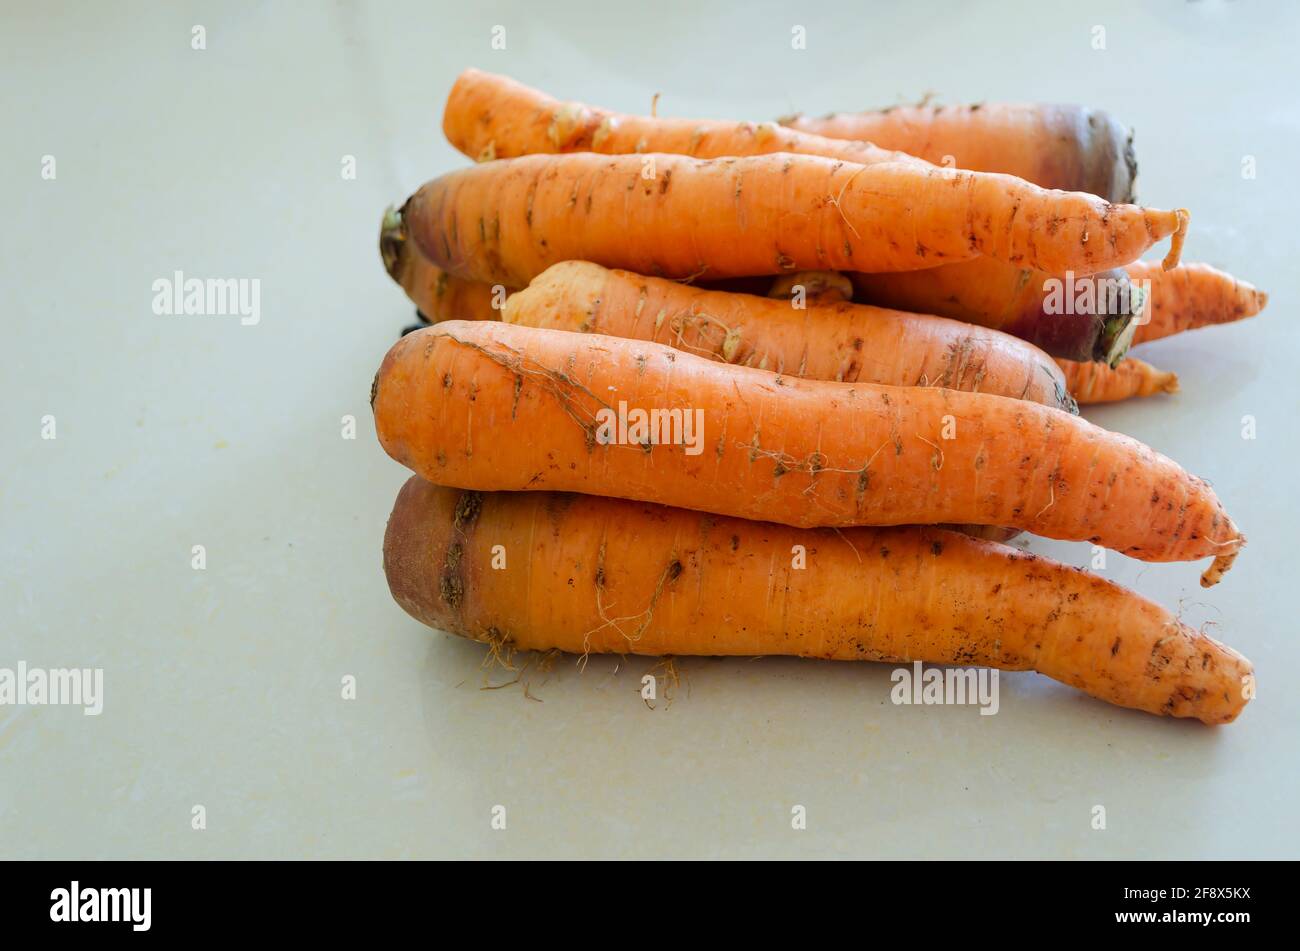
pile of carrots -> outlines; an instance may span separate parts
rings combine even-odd
[[[623,115],[550,97],[503,77],[469,69],[455,82],[443,115],[446,138],[477,164],[428,182],[382,222],[383,263],[430,325],[405,335],[384,358],[370,396],[383,449],[417,474],[401,490],[385,536],[384,566],[394,599],[419,621],[502,649],[659,655],[793,655],[831,659],[975,665],[1040,672],[1117,705],[1216,724],[1232,721],[1254,693],[1248,660],[1148,599],[1093,574],[1002,544],[1017,532],[1087,542],[1147,561],[1211,560],[1201,584],[1219,582],[1246,541],[1208,484],[1138,441],[1079,417],[1077,405],[1176,391],[1177,377],[1126,354],[1130,345],[1259,313],[1266,295],[1209,265],[1179,263],[1190,215],[1135,205],[1132,136],[1104,112],[1042,105],[927,106],[759,123]],[[1137,260],[1166,237],[1171,243],[1162,263]]]

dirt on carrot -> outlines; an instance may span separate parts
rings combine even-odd
[[[1172,236],[1168,261],[1176,261],[1187,225],[1187,213],[1111,204],[1084,193],[1049,192],[1008,177],[894,163],[863,166],[816,156],[787,154],[703,160],[668,154],[612,155],[577,153],[499,160],[451,173],[424,185],[402,211],[404,229],[434,265],[459,277],[518,288],[555,262],[584,259],[653,276],[712,279],[807,270],[904,271],[986,255],[1022,267],[1058,272],[1092,273],[1134,260],[1157,241]]]
[[[824,659],[990,666],[1008,670],[1035,670],[1112,704],[1219,725],[1233,720],[1247,703],[1254,672],[1245,658],[1147,600],[1095,575],[1000,545],[933,528],[801,529],[629,501],[545,492],[486,493],[439,487],[414,476],[401,490],[385,534],[384,567],[393,597],[412,617],[436,628],[496,646],[492,649],[652,655],[792,655]],[[795,568],[794,551],[804,551],[808,567]],[[508,553],[505,570],[493,566],[500,550]]]
[[[835,296],[825,291],[830,279],[824,275],[805,275],[808,285],[791,285],[795,299],[780,300],[703,289],[583,262],[555,264],[510,298],[503,315],[506,321],[527,326],[649,340],[710,359],[808,379],[910,386],[933,386],[1026,399],[1071,412],[1077,411],[1059,368],[1041,350],[1009,335],[948,319],[839,302],[821,302]],[[811,288],[814,300],[803,296]]]
[[[1104,363],[1057,360],[1067,379],[1069,391],[1080,404],[1090,404],[1114,402],[1136,397],[1145,397],[1161,393],[1175,393],[1180,389],[1176,373],[1161,370],[1135,357],[1127,356],[1113,368]]]
[[[1154,262],[1136,262],[1124,267],[1133,282],[1149,282],[1149,304],[1137,322],[1135,343],[1148,342],[1192,329],[1236,321],[1257,315],[1267,305],[1268,295],[1254,286],[1208,264],[1188,262],[1168,271]]]
[[[372,401],[379,440],[393,458],[436,483],[481,490],[560,490],[629,498],[802,527],[953,523],[1008,526],[1059,539],[1085,540],[1150,562],[1214,558],[1201,583],[1216,583],[1245,541],[1207,484],[1137,441],[1042,405],[980,393],[806,380],[696,357],[652,342],[531,328],[506,323],[449,321],[404,337],[389,351],[376,379]]]

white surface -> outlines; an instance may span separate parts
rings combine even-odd
[[[1296,856],[1296,562],[1297,372],[1295,235],[1300,124],[1295,46],[1300,10],[1288,3],[1068,4],[848,4],[710,5],[638,3],[515,4],[6,5],[0,21],[5,127],[0,186],[5,211],[0,494],[0,665],[103,666],[106,698],[99,718],[65,707],[0,707],[0,857],[297,856]],[[639,112],[661,91],[660,114],[762,118],[913,100],[932,89],[946,102],[1010,99],[1090,102],[1136,126],[1144,202],[1194,210],[1186,257],[1229,268],[1273,293],[1264,318],[1152,345],[1142,355],[1181,374],[1184,393],[1088,414],[1150,443],[1213,482],[1251,543],[1223,585],[1202,593],[1198,565],[1146,566],[1111,555],[1107,573],[1214,629],[1256,662],[1261,694],[1235,725],[1216,730],[1112,708],[1034,674],[1003,675],[1000,714],[981,718],[973,707],[893,707],[887,667],[778,660],[686,660],[689,688],[652,713],[635,693],[650,660],[596,661],[582,674],[565,662],[529,690],[480,691],[482,648],[423,629],[390,600],[380,566],[383,525],[404,472],[377,446],[366,401],[372,373],[413,310],[380,268],[375,241],[382,207],[463,161],[440,137],[440,107],[456,72],[470,64],[507,73],[559,95]],[[173,273],[261,279],[261,322],[153,315],[151,283]],[[1035,548],[1083,565],[1089,546],[1035,543]],[[790,829],[792,805],[807,806],[808,830]],[[207,546],[208,570],[191,570],[193,544]],[[808,49],[791,50],[792,25],[807,27]],[[358,678],[357,700],[339,699],[344,675]],[[342,415],[358,417],[357,439],[340,438]],[[207,27],[207,50],[190,49],[194,23]],[[1243,414],[1257,417],[1258,439],[1240,438]],[[495,804],[507,806],[507,830],[489,828]],[[506,26],[507,50],[489,48],[494,24]],[[191,830],[193,805],[207,807],[207,830]],[[57,417],[57,440],[40,439],[44,415]],[[1093,805],[1106,806],[1107,830],[1090,828]],[[44,154],[56,156],[57,180],[41,180]],[[1242,180],[1242,156],[1256,156],[1258,178]],[[1091,48],[1093,25],[1106,26],[1107,50]],[[358,159],[355,182],[339,175],[347,154]]]

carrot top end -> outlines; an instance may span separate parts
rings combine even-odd
[[[396,282],[401,283],[401,276],[407,253],[407,236],[401,212],[391,204],[385,211],[382,219],[379,243],[380,254],[387,272]]]

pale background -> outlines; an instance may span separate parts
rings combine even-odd
[[[0,23],[3,344],[0,348],[0,666],[103,666],[106,700],[98,719],[68,707],[0,707],[0,857],[821,856],[1296,857],[1296,815],[1296,565],[1297,370],[1295,236],[1300,145],[1295,4],[1205,2],[1140,4],[717,3],[5,4]],[[1261,694],[1235,725],[1217,730],[1112,708],[1034,674],[1003,675],[1000,713],[889,704],[889,667],[776,660],[690,660],[674,704],[649,711],[635,692],[651,660],[559,667],[529,687],[482,692],[481,647],[422,629],[389,599],[380,564],[384,520],[405,473],[378,448],[366,400],[373,370],[413,311],[381,269],[375,242],[382,207],[464,161],[441,139],[440,108],[456,72],[470,65],[509,73],[558,95],[643,113],[659,91],[661,114],[760,119],[920,99],[1081,101],[1110,109],[1136,128],[1145,203],[1194,209],[1186,257],[1229,268],[1273,293],[1265,317],[1145,347],[1144,356],[1181,374],[1184,393],[1087,415],[1152,444],[1213,482],[1252,542],[1222,586],[1203,593],[1196,565],[1146,566],[1111,555],[1107,574],[1213,628],[1256,662]],[[179,269],[191,276],[260,278],[262,321],[153,315],[151,283]],[[1089,546],[1035,543],[1035,548],[1083,565]],[[206,545],[208,570],[191,570],[191,545]],[[790,829],[792,805],[807,807],[807,831]],[[191,25],[207,27],[207,50],[191,50]],[[808,49],[791,50],[792,25],[807,27]],[[357,700],[339,699],[344,675],[358,678]],[[39,438],[44,415],[57,417],[57,441]],[[507,806],[508,829],[489,828],[495,804]],[[207,830],[190,829],[193,805],[207,807]],[[340,438],[344,414],[358,417],[357,439]],[[56,156],[57,180],[40,179],[44,154]],[[1244,414],[1257,418],[1258,439],[1240,438]],[[340,177],[342,156],[356,156],[357,180]],[[489,48],[495,24],[506,27],[507,50]],[[1090,827],[1095,804],[1107,808],[1107,830]],[[1094,24],[1106,27],[1106,50],[1091,48]],[[1256,157],[1257,179],[1242,179],[1245,155]]]

